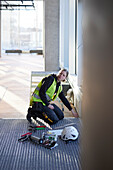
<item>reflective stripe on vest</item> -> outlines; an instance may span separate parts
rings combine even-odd
[[[54,80],[50,87],[48,88],[45,94],[46,96],[47,101],[49,102],[55,100],[57,98],[59,94],[62,90],[62,86],[60,85],[58,89],[57,93],[55,93],[57,83],[55,77]],[[31,99],[33,103],[33,101],[36,102],[42,102],[44,106],[46,104],[44,103],[43,102],[40,97],[39,92],[42,85],[43,83],[41,82],[43,81],[39,82],[38,86],[36,87],[33,93]]]
[[[36,90],[38,90],[39,92],[40,89],[37,85]]]
[[[36,95],[38,94],[33,93],[32,96],[38,99],[41,99],[40,96]],[[52,101],[52,100],[46,93],[46,97],[48,102]],[[37,85],[36,90],[38,90],[39,92],[40,89]]]

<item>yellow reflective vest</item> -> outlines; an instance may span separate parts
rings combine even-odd
[[[59,94],[62,90],[62,85],[60,85],[56,94],[55,93],[57,82],[55,78],[54,79],[54,80],[50,87],[47,89],[46,93],[46,97],[48,102],[55,100],[58,96]],[[42,80],[37,86],[34,91],[31,97],[30,102],[30,106],[32,106],[33,102],[42,102],[44,106],[45,104],[41,99],[39,95],[39,91],[42,85]]]

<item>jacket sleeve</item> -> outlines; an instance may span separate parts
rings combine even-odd
[[[69,102],[64,95],[63,90],[59,95],[59,97],[65,106],[66,106],[71,112],[72,108]]]
[[[50,87],[54,80],[53,76],[48,76],[50,77],[45,77],[42,81],[42,85],[39,91],[39,93],[40,97],[44,104],[45,103],[47,107],[49,104],[48,100],[47,102],[46,93],[47,89]]]

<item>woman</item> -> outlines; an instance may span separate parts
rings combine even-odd
[[[54,74],[52,74],[42,79],[40,83],[37,86],[32,95],[30,102],[30,105],[33,107],[28,109],[27,119],[30,123],[31,122],[31,118],[32,116],[35,120],[37,116],[38,117],[42,119],[48,123],[50,124],[54,124],[60,120],[64,118],[64,115],[60,108],[56,105],[50,102],[52,101],[59,97],[65,106],[72,112],[73,116],[77,118],[78,116],[78,115],[72,108],[70,104],[64,95],[62,89],[61,81],[65,81],[68,75],[68,71],[65,69],[63,69],[59,71],[58,75]]]

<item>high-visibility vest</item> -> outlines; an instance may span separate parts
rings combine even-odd
[[[55,78],[54,79],[54,80],[50,87],[47,89],[46,93],[46,97],[48,101],[49,102],[55,100],[58,96],[59,94],[62,90],[62,85],[60,85],[56,94],[55,93],[57,82]],[[39,91],[42,85],[42,80],[37,86],[32,95],[30,101],[30,106],[32,106],[32,103],[35,102],[42,102],[44,106],[45,104],[41,99],[39,95]]]

